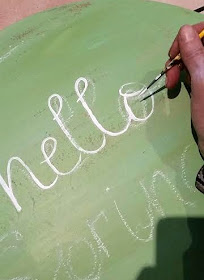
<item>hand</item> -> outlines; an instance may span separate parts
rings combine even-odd
[[[203,157],[204,157],[204,47],[201,40],[198,35],[204,28],[204,22],[191,26],[186,25],[181,28],[170,49],[169,54],[171,60],[180,52],[183,63],[183,66],[189,75],[189,79],[191,87],[191,113],[193,125],[197,134],[198,138],[198,146]],[[182,70],[179,64],[168,71],[166,79],[166,87],[169,89],[173,88],[179,81],[180,73]]]

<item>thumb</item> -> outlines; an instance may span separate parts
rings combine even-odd
[[[195,74],[197,78],[202,78],[204,74],[204,67],[203,69],[204,61],[204,48],[198,34],[192,26],[184,25],[180,30],[178,38],[179,47],[182,59],[191,76],[195,76]]]

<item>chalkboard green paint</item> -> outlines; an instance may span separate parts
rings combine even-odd
[[[183,253],[188,249],[192,241],[191,231],[186,218],[203,217],[204,209],[203,197],[194,187],[195,177],[202,163],[190,130],[190,101],[186,90],[182,83],[180,95],[173,99],[168,99],[166,89],[141,104],[136,99],[135,92],[139,91],[159,72],[167,57],[167,51],[180,26],[186,23],[192,24],[202,20],[203,16],[180,8],[149,2],[128,0],[124,1],[101,1],[79,2],[37,14],[7,28],[0,33],[0,76],[1,94],[0,127],[1,131],[0,150],[0,279],[39,280],[54,279],[106,280],[118,279],[125,280],[149,279],[182,279],[183,273],[182,256],[175,254],[176,262],[170,262],[169,243],[178,254],[180,246]],[[169,269],[160,265],[166,263],[158,260],[158,249],[171,265]],[[162,249],[157,245],[162,236]]]

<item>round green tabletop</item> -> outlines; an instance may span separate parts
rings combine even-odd
[[[0,115],[0,280],[114,280],[167,279],[202,279],[182,276],[197,274],[200,257],[196,244],[200,244],[200,229],[203,224],[204,205],[203,196],[195,188],[195,177],[202,163],[191,129],[189,93],[182,82],[172,93],[167,93],[162,80],[151,89],[150,93],[158,92],[141,103],[138,97],[141,91],[161,70],[167,58],[168,49],[180,26],[186,23],[192,24],[202,20],[203,16],[180,8],[157,3],[134,0],[101,0],[74,3],[34,15],[7,28],[0,32],[0,86],[1,92]]]

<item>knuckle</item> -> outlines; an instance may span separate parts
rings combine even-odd
[[[202,61],[203,61],[204,57],[204,48],[197,48],[199,49],[195,49],[191,52],[187,52],[186,55],[186,59],[190,60],[199,59]]]
[[[179,31],[180,35],[181,34],[185,33],[187,29],[188,29],[190,25],[185,25],[181,26],[181,27]]]

